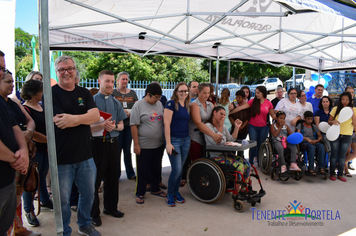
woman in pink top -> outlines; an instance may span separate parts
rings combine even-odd
[[[257,140],[257,146],[250,148],[249,153],[249,163],[253,165],[254,157],[258,157],[258,151],[261,145],[266,139],[268,135],[267,115],[269,114],[275,120],[275,116],[272,103],[266,99],[267,95],[267,91],[265,86],[257,86],[255,93],[255,98],[250,100],[243,105],[236,108],[229,113],[231,114],[237,112],[244,109],[251,108],[251,118],[249,122],[249,129],[248,129],[250,140]]]

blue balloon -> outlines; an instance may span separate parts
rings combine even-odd
[[[298,144],[302,142],[303,140],[303,135],[301,133],[297,132],[296,132],[292,134],[287,137],[287,142],[291,144]]]
[[[315,73],[311,74],[311,79],[314,81],[318,81],[319,77],[319,74],[318,73]]]
[[[307,99],[311,97],[312,97],[313,93],[314,92],[310,92],[310,91],[306,93]]]
[[[328,82],[326,81],[324,85],[324,88],[327,88],[328,86]]]
[[[310,86],[309,88],[309,92],[313,93],[314,95],[315,90],[315,86]]]
[[[323,77],[326,82],[327,82],[331,81],[332,77],[331,74],[328,73],[323,76]]]

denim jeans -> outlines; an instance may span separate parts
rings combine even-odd
[[[324,144],[320,143],[320,142],[314,145],[313,145],[308,142],[305,141],[301,143],[302,148],[307,151],[308,158],[309,164],[309,170],[314,170],[314,158],[317,150],[318,153],[317,158],[318,165],[318,169],[323,168],[324,168],[325,153],[326,153]]]
[[[331,146],[331,150],[330,171],[330,175],[335,175],[336,164],[338,158],[338,168],[337,166],[338,172],[338,176],[343,176],[343,173],[345,161],[345,157],[348,149],[352,141],[352,136],[350,135],[341,135],[334,141],[330,142]]]
[[[259,158],[258,155],[259,149],[262,143],[266,140],[268,133],[268,127],[267,125],[262,127],[252,126],[254,125],[249,124],[248,133],[249,131],[249,136],[250,140],[258,141],[257,142],[257,146],[250,148],[249,153],[249,163],[253,165],[254,163],[254,157],[257,157],[257,162]]]
[[[119,179],[121,175],[121,152],[123,149],[124,161],[127,178],[131,178],[136,175],[135,174],[132,164],[131,149],[132,138],[131,131],[131,127],[129,126],[124,126],[124,128],[120,133],[118,137],[119,149]]]
[[[58,174],[60,194],[63,225],[64,233],[62,234],[66,236],[71,234],[70,220],[71,216],[70,203],[70,198],[73,181],[77,185],[79,193],[79,198],[77,215],[78,219],[77,222],[80,229],[86,228],[90,225],[92,220],[91,215],[91,211],[94,199],[95,186],[96,174],[96,167],[93,158],[74,164],[70,164],[58,165]]]
[[[173,194],[179,190],[180,182],[182,177],[183,167],[184,164],[188,154],[190,147],[190,136],[184,138],[172,137],[171,138],[171,142],[173,146],[175,151],[179,154],[175,155],[168,155],[170,160],[172,170],[168,181],[168,189],[167,194]]]
[[[49,167],[48,154],[47,152],[37,152],[35,157],[35,161],[38,163],[38,167],[40,183],[40,200],[42,204],[47,204],[50,200],[49,195],[47,190],[46,181],[46,175],[47,177]],[[23,195],[23,199],[24,209],[26,213],[27,213],[31,212],[31,208],[33,208],[34,210],[32,199],[32,193],[24,192]]]

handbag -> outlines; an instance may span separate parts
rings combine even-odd
[[[32,200],[33,202],[37,189],[38,191],[38,211],[37,215],[41,214],[40,213],[40,182],[38,168],[38,164],[35,160],[34,158],[30,158],[28,169],[27,173],[24,175],[21,174],[19,181],[19,183],[22,189],[27,192],[32,193]],[[33,208],[30,210],[33,211]]]

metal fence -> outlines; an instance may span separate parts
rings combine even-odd
[[[135,91],[139,99],[143,97],[144,96],[146,87],[152,82],[150,81],[130,81],[130,82],[127,87]],[[175,86],[179,83],[177,82],[160,82],[160,84],[162,88],[162,93],[168,98],[166,99],[170,99],[173,93]],[[221,92],[223,88],[229,88],[230,92],[230,99],[231,101],[235,99],[235,94],[241,87],[241,85],[233,84],[219,84],[218,96],[220,96]],[[87,80],[81,80],[79,84],[79,85],[88,89],[95,88],[99,88],[99,85],[97,79],[89,79]],[[25,82],[25,78],[17,78],[15,84],[16,91],[20,89],[23,85]],[[214,87],[217,85],[213,83]]]

